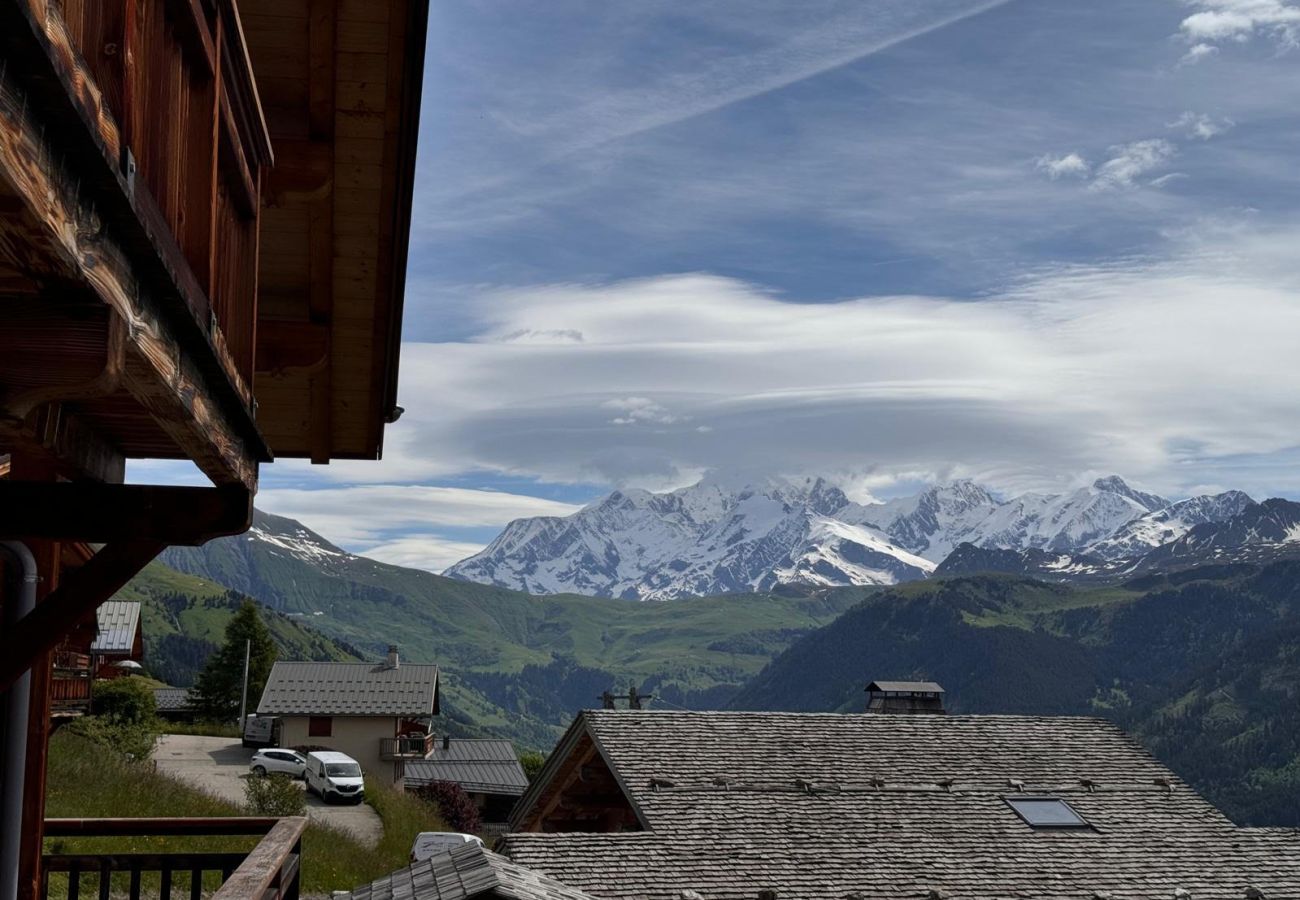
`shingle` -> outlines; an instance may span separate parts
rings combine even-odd
[[[942,694],[946,691],[936,682],[885,681],[873,681],[867,686],[866,691],[877,690],[887,692],[902,692],[935,693]]]
[[[91,646],[91,651],[95,653],[117,655],[130,654],[134,646],[135,635],[139,628],[140,602],[110,600],[100,605],[97,611],[97,636]]]
[[[155,688],[154,693],[156,712],[180,712],[187,711],[191,708],[189,698],[189,690],[182,688]]]
[[[435,705],[438,687],[438,669],[436,665],[403,663],[395,668],[383,663],[275,662],[257,708],[258,715],[411,716],[431,715]]]
[[[510,741],[486,739],[452,739],[444,743],[438,742],[429,758],[405,762],[404,777],[407,784],[423,784],[435,781],[450,781],[458,783],[466,790],[500,795],[519,796],[524,792],[529,782]]]
[[[475,844],[466,845],[414,864],[356,889],[344,896],[348,900],[461,900],[483,896],[510,898],[514,900],[596,900],[593,896],[527,869]]]
[[[853,893],[882,900],[924,897],[930,890],[958,900],[1044,898],[1089,900],[1099,892],[1123,900],[1169,897],[1180,887],[1199,900],[1240,900],[1249,886],[1269,897],[1300,897],[1300,831],[1238,828],[1113,725],[1081,717],[857,715],[650,711],[594,711],[581,714],[560,747],[572,746],[574,733],[589,733],[648,826],[648,831],[613,834],[510,833],[499,849],[515,861],[606,899],[678,900],[688,889],[708,900],[752,900],[761,889],[773,889],[782,900],[845,897]],[[1023,791],[1066,799],[1094,828],[1056,831],[1030,828],[1001,798]],[[516,823],[525,817],[556,759],[517,807]],[[651,780],[674,785],[651,790]]]

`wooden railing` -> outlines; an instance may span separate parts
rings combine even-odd
[[[380,739],[380,758],[385,761],[403,759],[422,759],[427,757],[433,748],[435,739],[432,734],[423,735]]]
[[[130,183],[134,201],[156,241],[175,251],[175,260],[168,260],[184,303],[209,333],[215,348],[246,387],[251,384],[254,356],[261,172],[271,159],[269,140],[241,32],[235,0],[59,0],[69,42],[81,56],[115,123],[120,159],[116,161]]]
[[[118,819],[53,819],[45,821],[45,838],[88,838],[123,839],[148,837],[261,835],[261,840],[248,852],[128,852],[48,853],[43,855],[42,900],[51,900],[51,889],[66,882],[66,900],[76,900],[93,890],[100,900],[123,896],[135,900],[148,896],[168,900],[183,890],[193,900],[207,896],[215,900],[297,900],[299,894],[301,838],[307,822],[303,816],[277,819],[259,818]]]

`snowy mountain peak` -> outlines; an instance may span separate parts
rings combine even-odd
[[[1169,505],[1170,501],[1158,495],[1140,491],[1129,486],[1118,474],[1094,480],[1093,487],[1096,491],[1115,494],[1129,499],[1153,512]]]
[[[1300,542],[1300,525],[1292,521],[1293,504],[1256,504],[1245,494],[1233,491],[1171,503],[1111,475],[1062,494],[1028,493],[1002,499],[969,478],[931,486],[914,495],[866,505],[851,502],[839,487],[825,478],[743,480],[713,475],[699,483],[660,495],[640,490],[618,490],[569,517],[513,521],[486,550],[446,570],[448,576],[540,593],[573,592],[636,599],[662,599],[689,595],[770,590],[785,585],[819,586],[889,584],[927,577],[963,543],[964,565],[978,565],[982,551],[1015,551],[1021,567],[1058,575],[1097,570],[1181,541],[1190,554],[1207,541],[1251,540],[1250,534]],[[1204,532],[1204,527],[1233,521],[1232,532]]]

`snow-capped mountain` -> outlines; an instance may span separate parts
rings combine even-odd
[[[1229,491],[1218,494],[1199,496],[1176,502],[1128,522],[1110,536],[1090,545],[1088,551],[1090,555],[1107,560],[1112,560],[1140,556],[1159,546],[1175,541],[1196,526],[1207,523],[1224,522],[1238,515],[1255,502],[1246,494],[1239,491]]]
[[[1033,555],[1031,568],[1067,576],[1121,571],[1116,562],[1181,537],[1199,523],[1228,521],[1252,501],[1238,492],[1174,502],[1135,489],[1115,475],[1062,494],[1030,493],[1003,499],[969,479],[933,486],[913,496],[868,505],[854,502],[826,479],[767,480],[757,484],[732,484],[717,478],[662,495],[638,490],[617,491],[568,517],[522,519],[511,523],[488,548],[446,570],[447,576],[538,593],[572,592],[632,599],[662,599],[691,595],[770,590],[782,586],[886,585],[926,577],[959,546],[1041,552]]]
[[[1270,499],[1260,503],[1250,503],[1235,516],[1222,521],[1198,524],[1172,542],[1159,546],[1143,556],[1138,566],[1142,570],[1177,568],[1208,563],[1266,562],[1279,557],[1300,555],[1300,503],[1279,499]]]
[[[875,529],[836,517],[845,508],[854,508],[842,491],[820,478],[796,482],[775,479],[735,488],[715,479],[662,495],[638,490],[617,491],[570,516],[523,519],[511,523],[484,551],[446,570],[447,576],[519,589],[537,594],[573,592],[632,599],[666,599],[679,596],[767,590],[789,583],[820,585],[890,584],[927,577],[935,564],[902,548]]]

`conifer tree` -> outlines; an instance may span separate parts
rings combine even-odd
[[[250,642],[248,700],[249,712],[255,709],[277,655],[277,649],[253,602],[246,599],[226,628],[224,645],[211,655],[190,692],[191,703],[202,719],[229,723],[239,716],[246,641]]]

